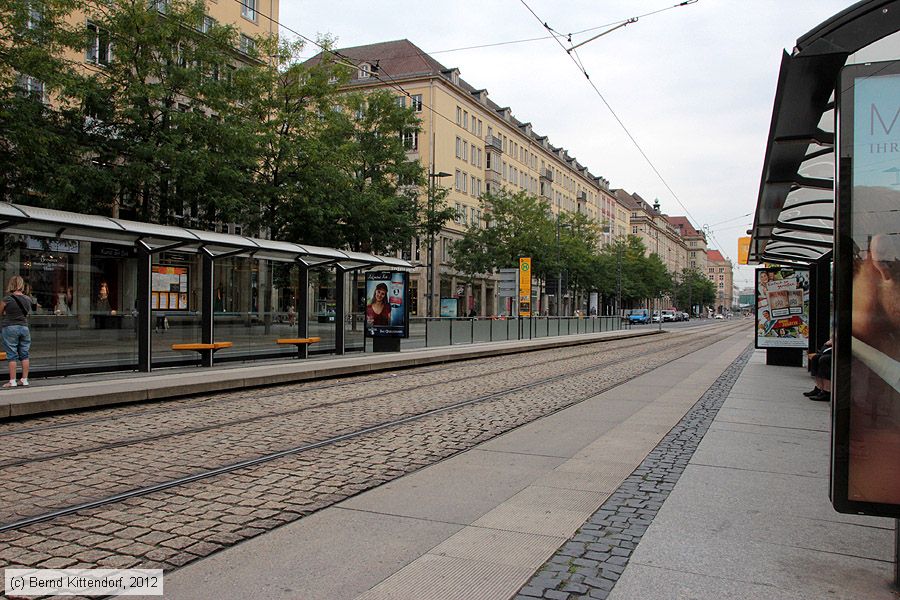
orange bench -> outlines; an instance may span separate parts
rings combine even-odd
[[[301,347],[322,341],[320,337],[310,337],[306,338],[280,338],[276,340],[276,343],[282,345],[295,345],[297,348],[298,357],[301,357]]]
[[[172,344],[170,348],[174,351],[195,351],[199,352],[202,358],[207,353],[214,353],[218,350],[225,348],[231,348],[234,344],[231,342],[216,342],[208,344],[202,343],[192,343]]]

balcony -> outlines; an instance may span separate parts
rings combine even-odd
[[[541,169],[540,178],[549,182],[553,182],[554,178],[553,171],[550,169],[544,168]]]
[[[587,202],[587,195],[586,191],[580,191],[577,196],[577,200],[580,202],[585,203]]]
[[[488,168],[485,172],[485,181],[490,184],[497,184],[498,188],[502,186],[502,178],[501,173],[493,168]]]
[[[503,150],[502,142],[501,138],[491,135],[486,135],[485,142],[487,149],[494,149],[500,152],[504,151]]]

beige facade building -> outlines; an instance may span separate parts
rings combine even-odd
[[[734,299],[733,292],[733,267],[731,261],[726,259],[719,251],[713,250],[709,250],[707,254],[707,274],[709,278],[714,284],[716,288],[716,304],[713,308],[716,313],[722,313],[731,311]]]
[[[581,212],[598,224],[603,232],[601,244],[627,232],[627,212],[618,203],[606,179],[595,175],[562,147],[556,146],[534,129],[531,123],[515,118],[511,108],[494,102],[486,89],[474,87],[461,78],[459,69],[446,68],[406,39],[339,50],[340,55],[358,67],[349,85],[353,89],[388,89],[398,94],[398,101],[415,109],[421,121],[421,129],[406,139],[410,154],[427,167],[432,184],[450,190],[446,201],[456,214],[455,219],[447,223],[435,241],[431,307],[428,311],[428,239],[413,240],[409,252],[403,255],[419,267],[411,281],[414,316],[438,315],[440,297],[457,297],[460,313],[474,309],[480,316],[508,311],[501,301],[494,276],[484,275],[476,279],[474,285],[467,285],[450,265],[450,245],[470,227],[484,227],[484,217],[479,201],[483,193],[504,188],[513,192],[523,191],[546,200],[554,212]]]
[[[632,194],[618,188],[614,193],[619,201],[629,212],[629,233],[639,238],[645,246],[647,255],[656,254],[663,262],[670,273],[679,273],[688,266],[689,247],[681,232],[687,231],[684,226],[685,220],[672,223],[669,217],[661,212],[658,200],[651,206],[637,193]]]
[[[695,269],[703,274],[707,274],[707,241],[705,233],[695,228],[685,216],[670,216],[666,219],[679,233],[686,246],[686,262],[683,268]]]

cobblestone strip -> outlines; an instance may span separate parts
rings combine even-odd
[[[549,384],[539,395],[527,389],[482,404],[472,405],[338,444],[179,487],[0,534],[0,566],[75,568],[162,568],[168,571],[304,516],[322,508],[486,441],[504,432],[569,405],[720,339],[717,335],[709,340],[685,344],[644,361],[630,361]]]
[[[529,582],[520,589],[514,600],[570,600],[586,598],[605,600],[623,572],[634,550],[675,485],[753,352],[752,344],[731,364],[685,416],[648,455],[645,459],[607,500],[584,524],[535,574]]]

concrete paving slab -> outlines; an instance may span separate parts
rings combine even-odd
[[[822,448],[830,443],[830,436],[822,431],[816,438],[799,436],[792,430],[781,430],[780,434],[773,432],[763,436],[756,432],[725,431],[710,429],[692,458],[692,464],[717,466],[797,475],[809,477],[828,477],[830,467],[828,455],[822,456]]]
[[[165,584],[166,598],[185,600],[220,600],[224,598],[265,598],[269,600],[341,600],[353,598],[399,570],[460,529],[460,525],[331,508],[211,556],[190,566],[166,575]],[[341,571],[336,577],[335,568]]]
[[[768,600],[810,600],[810,596],[803,592],[778,588],[768,583],[754,582],[686,572],[679,572],[671,569],[631,563],[616,584],[607,600],[757,600],[761,598]],[[840,596],[828,595],[837,600]]]
[[[535,570],[541,566],[548,556],[567,539],[562,536],[546,536],[468,526],[459,531],[429,552],[430,555],[445,556],[516,567],[525,567]]]
[[[441,462],[342,502],[339,506],[351,509],[463,524],[471,523],[499,504],[517,494],[539,475],[554,468],[563,462],[563,458],[529,455],[515,455],[474,449],[456,456],[452,461]]]
[[[530,577],[532,569],[507,566],[443,556],[426,555],[367,592],[359,596],[358,600],[485,600],[507,597],[516,590]]]
[[[749,540],[722,539],[714,534],[664,527],[655,520],[636,549],[629,564],[661,568],[671,571],[750,582],[801,594],[805,598],[844,598],[856,600],[896,600],[896,596],[887,588],[893,574],[891,563],[854,557],[839,553],[820,551]],[[672,598],[670,594],[661,598]]]

